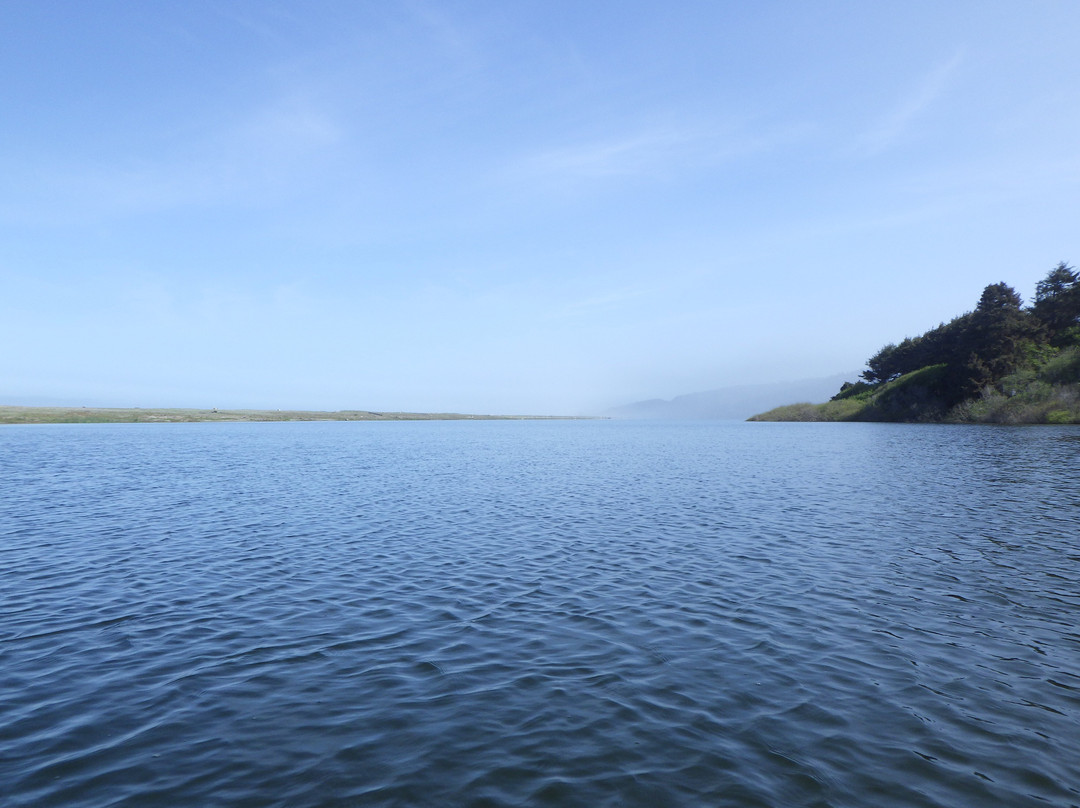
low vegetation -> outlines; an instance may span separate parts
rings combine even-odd
[[[202,422],[340,421],[462,420],[512,420],[558,418],[554,416],[502,416],[447,413],[418,413],[351,411],[326,412],[322,411],[270,410],[169,409],[54,407],[28,407],[0,406],[0,424],[87,423],[135,423]]]
[[[1080,423],[1080,274],[1062,261],[1037,286],[1034,304],[1025,308],[1019,295],[1005,283],[987,285],[974,311],[962,315],[923,334],[884,347],[869,359],[860,381],[845,383],[838,394],[825,404],[792,404],[750,418],[757,421],[883,421],[1023,424],[1031,423],[1062,424]]]

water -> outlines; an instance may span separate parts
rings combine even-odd
[[[1080,804],[1080,429],[885,425],[563,422],[6,426],[0,436],[0,805],[21,806],[1067,806]]]

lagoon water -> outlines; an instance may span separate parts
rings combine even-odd
[[[1080,806],[1080,431],[1075,427],[1008,428],[911,425],[575,422],[407,422],[33,426],[0,428],[0,804],[8,806],[743,806]]]

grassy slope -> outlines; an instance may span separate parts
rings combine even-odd
[[[446,413],[400,413],[357,411],[324,412],[320,411],[165,409],[90,408],[78,407],[32,407],[0,406],[0,424],[83,423],[138,423],[193,422],[340,421],[460,420],[514,420],[559,418],[551,416],[501,416]]]
[[[1060,351],[1044,361],[1006,376],[995,385],[986,388],[977,396],[949,409],[940,405],[933,392],[945,371],[945,365],[930,366],[845,398],[820,404],[801,403],[780,407],[752,417],[751,421],[893,421],[1021,424],[1080,424],[1080,345]]]

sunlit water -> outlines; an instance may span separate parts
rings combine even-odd
[[[0,427],[0,806],[1067,806],[1080,804],[1080,429],[882,425],[568,422],[413,422]]]

